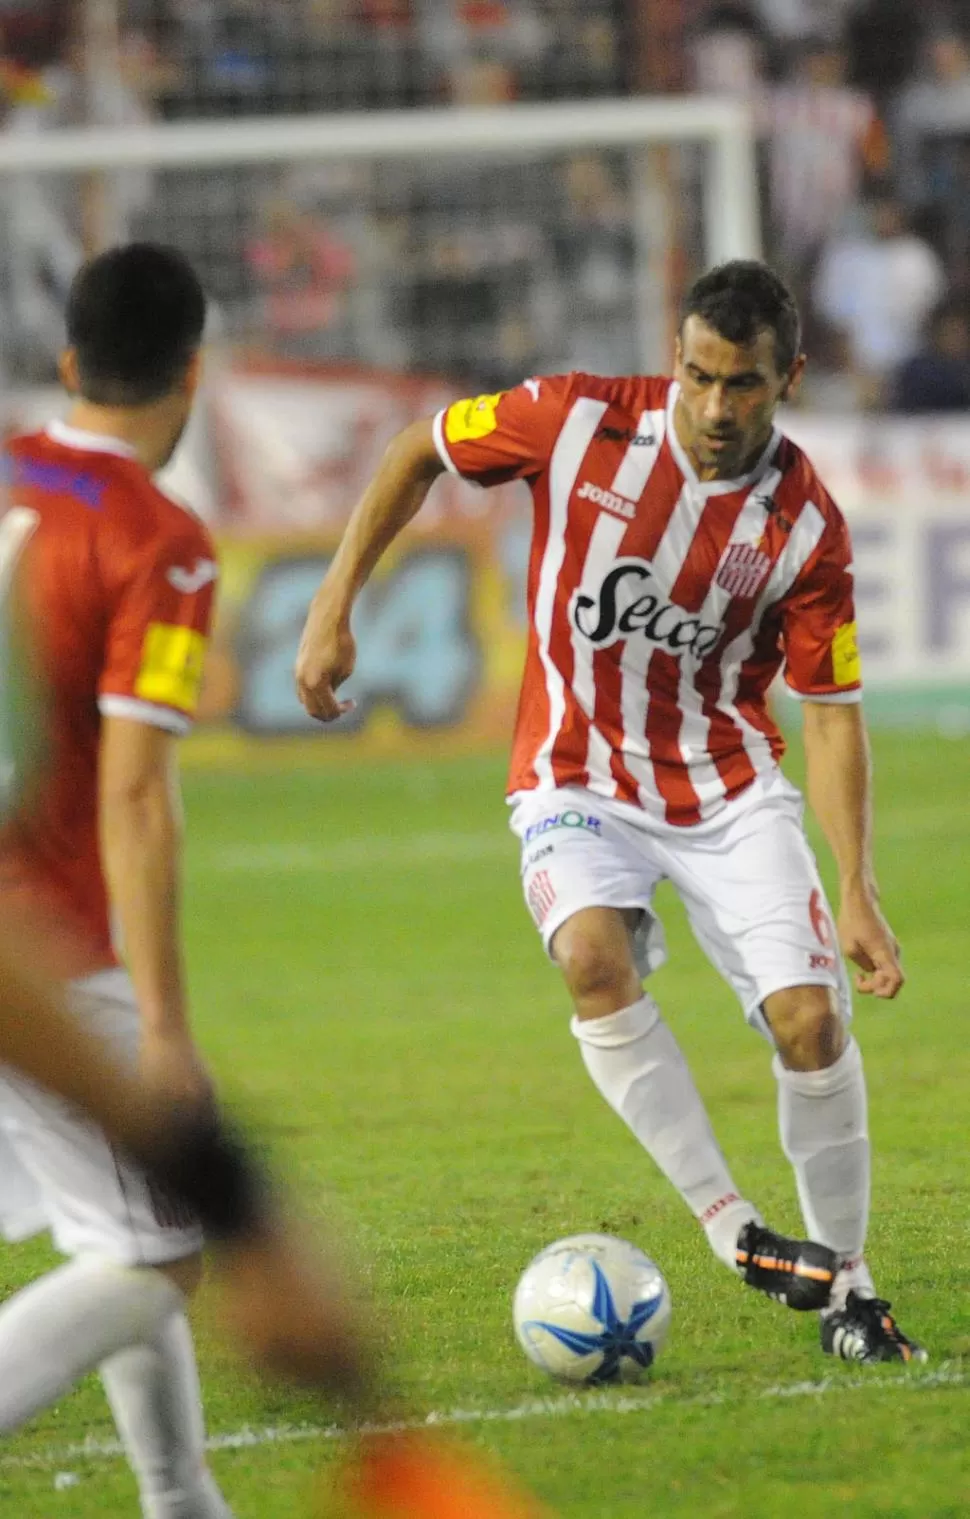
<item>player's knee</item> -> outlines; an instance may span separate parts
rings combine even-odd
[[[553,955],[563,974],[580,1018],[606,1016],[636,1001],[641,994],[641,982],[634,963],[627,926],[621,913],[606,909],[591,909],[577,914],[558,930],[552,944]]]
[[[789,1069],[807,1071],[825,1069],[837,1061],[845,1046],[845,1030],[834,990],[819,985],[783,989],[765,1000],[764,1012],[782,1063]]]

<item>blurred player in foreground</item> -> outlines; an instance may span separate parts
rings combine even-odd
[[[71,1261],[0,1308],[0,1429],[9,1431],[64,1394],[83,1373],[99,1367],[140,1486],[147,1519],[208,1519],[230,1513],[205,1465],[201,1406],[184,1300],[198,1276],[202,1224],[215,1249],[231,1324],[261,1366],[346,1398],[358,1421],[379,1408],[364,1336],[348,1305],[338,1264],[314,1248],[218,1115],[188,1028],[179,943],[179,824],[172,746],[195,706],[216,565],[202,525],[156,490],[149,476],[171,455],[189,415],[198,369],[205,303],[194,273],[178,254],[136,245],[97,258],[81,272],[71,295],[64,379],[75,400],[68,423],[12,443],[0,520],[0,1216],[16,1238],[47,1226]],[[356,1515],[521,1519],[533,1512],[460,1457],[424,1442],[372,1436],[349,1468],[347,1487]],[[131,977],[118,964],[109,927],[109,900],[121,923]]]
[[[66,421],[8,443],[4,541],[11,568],[15,561],[46,695],[47,761],[34,795],[8,827],[0,857],[0,910],[6,924],[21,922],[43,949],[44,962],[67,987],[71,1010],[124,1061],[137,1061],[147,1082],[173,1097],[204,1098],[209,1084],[190,1031],[183,979],[179,919],[181,828],[174,750],[195,709],[218,567],[203,524],[154,486],[151,475],[169,461],[189,417],[199,374],[205,303],[196,275],[179,254],[135,244],[100,256],[80,270],[70,293],[61,377],[73,400]],[[69,1109],[6,1074],[0,1080],[0,1224],[10,1240],[46,1229],[70,1261],[9,1300],[0,1311],[0,1429],[11,1429],[60,1398],[81,1376],[98,1367],[138,1484],[146,1519],[225,1519],[230,1512],[206,1467],[199,1384],[185,1306],[200,1277],[202,1235],[195,1215]]]
[[[809,797],[839,867],[839,937],[864,993],[892,999],[904,982],[896,942],[880,910],[870,847],[869,751],[862,714],[849,537],[844,520],[805,456],[774,426],[776,407],[796,392],[804,366],[797,308],[784,283],[763,264],[740,261],[715,269],[696,283],[683,307],[674,378],[533,377],[511,391],[460,401],[399,435],[358,506],[310,611],[297,663],[297,688],[309,714],[331,722],[350,707],[336,696],[356,660],[349,616],[359,590],[444,469],[487,486],[521,477],[533,490],[534,530],[528,582],[529,638],[508,789],[527,905],[573,997],[575,1034],[591,1078],[693,1211],[717,1256],[749,1284],[797,1309],[820,1309],[823,1351],[862,1362],[924,1358],[877,1297],[863,1256],[870,1196],[870,1151],[862,1057],[850,1030],[850,989],[818,871],[802,827],[802,798],[778,767],[785,745],[767,707],[767,691],[779,668],[803,707]],[[776,1235],[737,1189],[678,1045],[642,981],[666,956],[652,897],[662,878],[676,886],[702,949],[736,992],[748,1021],[774,1045],[782,1147],[794,1168],[808,1242]]]

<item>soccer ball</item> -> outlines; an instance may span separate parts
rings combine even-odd
[[[560,1381],[597,1384],[637,1381],[651,1365],[666,1340],[671,1314],[671,1299],[665,1279],[656,1264],[632,1243],[611,1236],[592,1233],[573,1236],[552,1244],[535,1257],[521,1277],[514,1296],[513,1313],[516,1337],[531,1362]]]

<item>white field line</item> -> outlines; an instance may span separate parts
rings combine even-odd
[[[432,1412],[421,1419],[368,1427],[369,1432],[389,1433],[398,1431],[499,1423],[520,1423],[568,1417],[648,1414],[661,1407],[697,1407],[738,1406],[748,1402],[837,1397],[851,1391],[916,1392],[943,1387],[966,1386],[970,1381],[970,1370],[959,1363],[944,1362],[929,1372],[909,1372],[890,1377],[847,1373],[814,1380],[767,1386],[749,1394],[720,1392],[681,1397],[658,1391],[636,1395],[631,1393],[577,1392],[530,1400],[505,1408],[474,1408]],[[338,1425],[283,1425],[260,1428],[249,1427],[208,1437],[205,1447],[210,1451],[236,1450],[314,1441],[324,1442],[344,1440],[352,1432]],[[72,1461],[104,1462],[122,1458],[124,1450],[117,1440],[90,1440],[25,1455],[0,1456],[0,1471],[15,1469],[64,1470]]]
[[[199,870],[232,873],[301,871],[316,874],[339,874],[379,868],[385,871],[409,870],[423,865],[458,864],[487,860],[508,860],[510,864],[517,862],[518,844],[511,832],[499,827],[490,831],[464,832],[435,831],[385,837],[374,835],[345,838],[329,844],[324,837],[317,842],[251,843],[195,852],[192,859]],[[910,808],[884,814],[876,829],[876,843],[896,843],[939,833],[953,834],[959,822],[951,807]]]
[[[357,870],[407,870],[426,864],[456,864],[487,859],[506,859],[514,865],[517,859],[517,842],[510,832],[499,829],[493,832],[430,832],[384,837],[377,835],[346,839],[329,844],[323,839],[316,843],[255,843],[195,854],[197,868],[230,872],[303,871],[322,874],[340,874]]]

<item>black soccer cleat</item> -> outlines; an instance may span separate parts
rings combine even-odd
[[[842,1309],[823,1317],[821,1324],[821,1347],[824,1352],[847,1361],[869,1364],[897,1361],[908,1363],[919,1363],[928,1361],[927,1351],[904,1335],[889,1312],[890,1304],[884,1300],[864,1297],[851,1290]]]
[[[839,1265],[839,1259],[834,1251],[818,1243],[789,1238],[750,1221],[739,1233],[736,1250],[736,1261],[745,1283],[796,1311],[820,1310],[828,1304]]]

